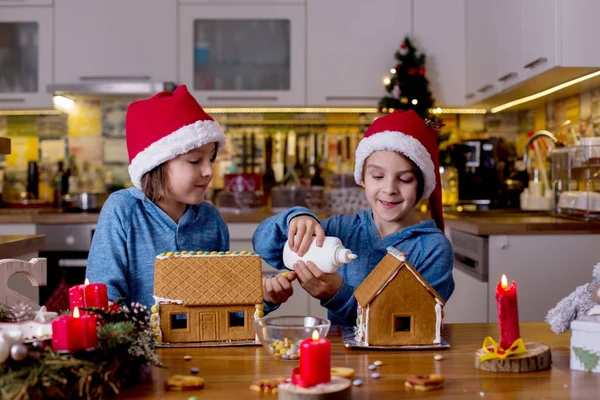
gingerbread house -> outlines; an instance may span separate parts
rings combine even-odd
[[[356,335],[355,339],[360,345],[369,346],[438,345],[441,341],[442,308],[445,302],[429,284],[406,259],[405,255],[393,247],[387,247],[387,254],[356,290],[354,294],[358,303],[358,313]]]
[[[263,316],[262,277],[261,257],[251,252],[205,252],[183,251],[163,253],[156,257],[155,264],[154,294],[155,304],[152,308],[152,315],[157,342],[181,343],[254,341],[255,337],[253,321]]]

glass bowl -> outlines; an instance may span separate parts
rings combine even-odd
[[[323,318],[308,316],[275,316],[262,318],[254,321],[255,330],[258,337],[265,350],[275,358],[279,360],[296,361],[299,359],[299,351],[300,343],[304,340],[312,337],[313,331],[317,330],[320,338],[326,338],[330,327],[330,321]]]

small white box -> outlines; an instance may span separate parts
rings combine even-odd
[[[572,321],[571,326],[571,348],[570,369],[576,370],[600,373],[600,316],[595,315],[593,316],[586,316],[580,319]]]

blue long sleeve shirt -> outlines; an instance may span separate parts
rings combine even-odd
[[[168,215],[152,202],[139,189],[131,188],[118,191],[110,195],[101,211],[90,249],[86,274],[89,281],[103,283],[107,285],[109,299],[113,301],[121,297],[126,298],[128,302],[137,301],[150,307],[153,303],[155,257],[162,252],[187,250],[218,251],[227,251],[229,247],[229,234],[227,226],[216,208],[207,202],[188,206],[177,224]]]
[[[407,259],[438,293],[444,300],[448,300],[454,289],[454,283],[452,275],[453,257],[453,250],[449,241],[436,226],[433,220],[427,220],[381,238],[373,220],[371,209],[348,215],[346,214],[335,215],[321,222],[326,235],[338,237],[346,248],[350,249],[359,257],[338,270],[344,281],[337,293],[331,298],[320,302],[328,311],[328,317],[333,324],[354,325],[356,319],[357,303],[353,293],[356,289],[384,257],[388,246],[393,246],[407,255]],[[295,207],[262,222],[253,236],[253,245],[255,250],[267,263],[278,269],[284,269],[282,255],[288,232],[289,224],[292,218],[304,214],[317,218],[309,209]]]

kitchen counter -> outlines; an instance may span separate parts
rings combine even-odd
[[[36,253],[44,247],[44,239],[45,235],[0,235],[0,259],[14,258],[31,253]]]
[[[579,220],[540,215],[537,216],[525,214],[521,216],[512,211],[508,216],[504,216],[499,212],[487,216],[483,213],[473,216],[457,214],[444,214],[446,228],[454,229],[460,231],[480,236],[503,235],[536,235],[559,234],[600,234],[600,222],[586,222]]]
[[[564,234],[575,233],[579,234],[594,233],[600,233],[600,222],[586,223],[579,220],[554,217],[537,213],[522,213],[511,211],[505,214],[501,211],[493,211],[489,212],[469,213],[444,213],[446,227],[480,236],[497,235]],[[93,224],[98,222],[99,213],[66,213],[50,210],[20,210],[2,209],[0,213],[0,224]],[[260,210],[253,212],[237,213],[221,212],[226,223],[258,223],[275,214],[268,210]],[[323,220],[332,214],[325,212],[318,212],[317,216]],[[421,219],[429,216],[421,215]]]

